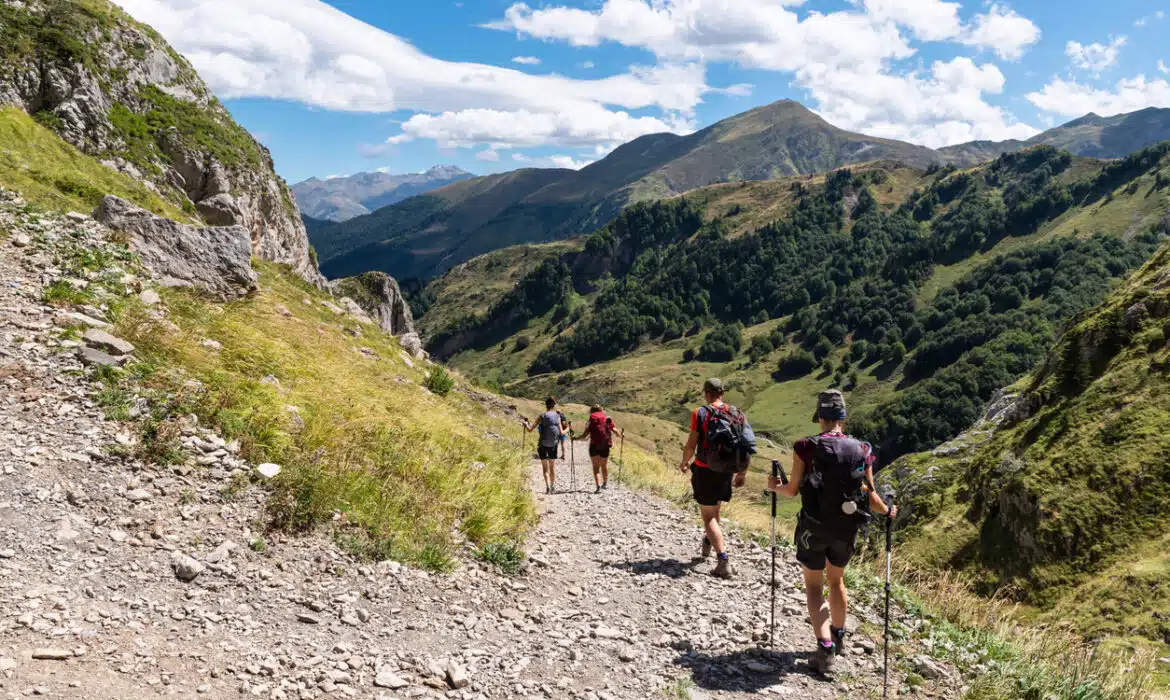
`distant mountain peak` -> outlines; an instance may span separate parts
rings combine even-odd
[[[297,184],[292,188],[302,211],[311,218],[339,222],[354,218],[461,180],[473,178],[473,174],[453,165],[437,165],[422,172],[394,174],[379,171],[358,173],[343,177],[323,179],[314,177]]]

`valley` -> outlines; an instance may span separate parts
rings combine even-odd
[[[789,98],[666,134],[641,101],[605,125],[615,137],[586,163],[524,145],[544,124],[539,115],[499,118],[521,143],[453,132],[469,115],[449,109],[452,91],[401,82],[401,65],[435,80],[459,62],[439,61],[330,5],[266,6],[266,23],[244,21],[264,2],[220,7],[224,31],[167,41],[207,18],[200,3],[115,4],[104,0],[0,0],[0,642],[0,696],[65,698],[482,699],[536,697],[600,700],[878,697],[887,674],[893,696],[958,700],[1146,700],[1170,693],[1170,637],[1165,494],[1170,467],[1170,109],[1091,113],[1045,131],[1012,129],[1021,138],[933,147],[841,129]],[[890,569],[880,526],[864,530],[845,578],[851,606],[835,645],[810,632],[806,596],[820,587],[798,564],[793,542],[801,503],[766,491],[772,459],[789,465],[817,394],[830,386],[844,392],[849,430],[876,448],[879,486],[897,493]],[[759,451],[721,515],[732,579],[712,577],[690,475],[677,466],[704,380],[720,376],[756,430]],[[593,492],[588,444],[576,441],[557,462],[557,492],[544,494],[527,424],[550,395],[578,432],[598,402],[618,426],[607,487]],[[358,143],[353,176],[286,183],[278,166],[294,124],[316,123],[318,109],[339,129],[294,135],[319,151]],[[245,73],[230,41],[246,39],[250,60],[275,56],[304,11],[348,49],[399,50],[393,66],[304,44],[314,60]],[[655,90],[693,70],[577,81],[551,67],[536,89]],[[452,165],[396,176],[371,157],[418,165],[421,138],[449,155],[499,171],[481,178]],[[457,82],[487,92],[496,80],[536,80],[540,57],[515,56],[531,73],[479,64]],[[311,92],[281,104],[280,134],[245,129],[281,88]],[[553,131],[580,156],[597,135],[560,120]],[[750,96],[750,84],[698,90],[712,102]],[[476,119],[505,113],[483,92]],[[358,86],[346,101],[313,102],[344,86]],[[366,115],[378,129],[342,134]],[[967,62],[935,63],[935,80]],[[969,66],[995,84],[998,68]],[[838,670],[817,668],[829,648]],[[423,94],[435,113],[410,107]]]

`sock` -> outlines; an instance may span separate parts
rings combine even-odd
[[[821,647],[825,649],[831,649],[834,647],[834,643],[830,640],[818,640]]]
[[[830,626],[831,636],[832,640],[835,642],[844,638],[846,631],[844,628],[839,628]]]
[[[717,555],[719,560],[724,561],[728,560],[728,554],[726,553],[720,553]]]

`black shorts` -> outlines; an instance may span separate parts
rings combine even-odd
[[[542,460],[554,460],[558,459],[558,446],[556,445],[550,446],[538,445],[538,457]]]
[[[591,443],[589,447],[589,457],[601,457],[606,459],[610,458],[611,446],[607,445],[593,444]]]
[[[709,468],[691,465],[691,479],[694,498],[697,503],[704,506],[715,506],[722,502],[730,502],[732,498],[732,482],[734,475],[730,473],[715,472]]]
[[[857,532],[831,533],[808,527],[805,523],[798,522],[795,537],[795,543],[797,551],[796,558],[805,567],[814,571],[824,571],[827,562],[838,568],[845,568],[853,556],[856,546]]]

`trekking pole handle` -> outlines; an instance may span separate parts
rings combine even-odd
[[[786,473],[779,460],[772,460],[772,476],[779,479],[782,485],[788,485],[789,481]]]
[[[891,516],[894,499],[894,494],[888,493],[882,498],[887,508],[886,527],[886,551],[889,552],[892,548],[892,531],[893,519]]]

